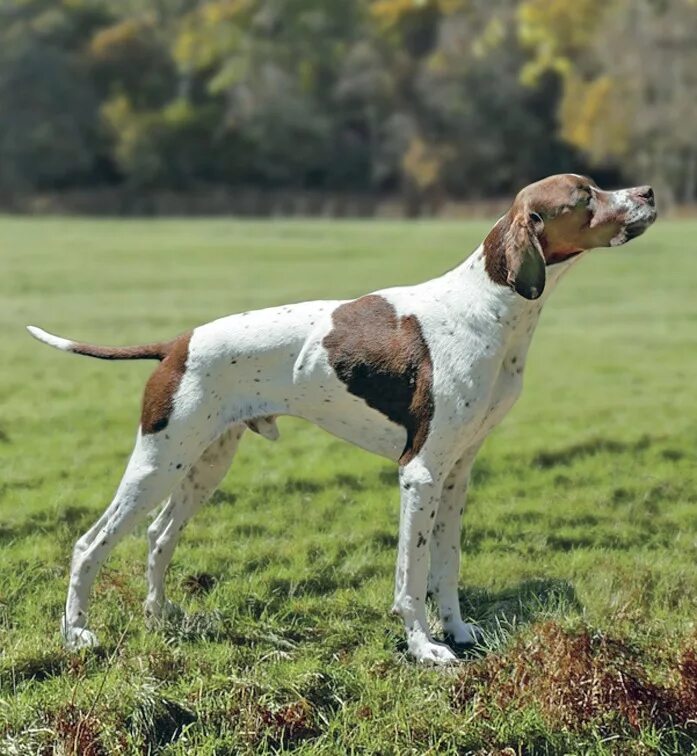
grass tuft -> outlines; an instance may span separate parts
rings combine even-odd
[[[138,743],[148,752],[153,752],[161,747],[175,742],[182,734],[186,727],[197,721],[196,714],[179,703],[159,694],[157,683],[143,683],[140,687],[136,697],[136,702],[132,713],[125,722],[125,727],[129,732],[134,742]]]
[[[697,736],[697,639],[693,636],[686,640],[674,662],[661,670],[665,683],[652,682],[650,667],[652,660],[649,652],[641,650],[624,640],[586,627],[567,629],[557,621],[549,620],[532,626],[508,648],[467,666],[462,670],[453,689],[453,704],[461,710],[472,706],[485,718],[492,703],[505,712],[529,708],[538,709],[550,728],[561,728],[580,732],[592,726],[599,728],[614,726],[639,732],[647,726],[677,728],[690,737]],[[484,696],[487,706],[480,704]]]

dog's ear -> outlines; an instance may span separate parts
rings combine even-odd
[[[543,218],[537,213],[527,210],[523,210],[516,215],[510,225],[504,243],[507,272],[507,282],[509,286],[526,299],[533,300],[541,296],[544,290],[546,278],[546,264],[542,249],[538,238],[544,228]]]

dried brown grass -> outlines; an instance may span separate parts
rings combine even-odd
[[[240,698],[227,715],[237,721],[239,731],[243,733],[248,744],[257,747],[264,743],[273,749],[292,749],[305,741],[319,736],[322,732],[317,722],[315,712],[311,702],[304,698],[278,705],[273,705],[265,701],[259,690],[253,686],[240,690]]]
[[[585,629],[569,631],[553,620],[537,625],[505,651],[466,666],[458,677],[453,690],[454,705],[461,709],[473,703],[482,717],[493,707],[506,711],[535,707],[551,726],[577,731],[592,723],[601,724],[609,718],[620,717],[633,731],[649,725],[678,727],[691,732],[697,732],[697,637],[689,638],[661,675],[665,682],[655,682],[648,671],[644,654],[624,641]]]
[[[57,712],[53,722],[53,726],[61,753],[83,756],[108,756],[108,752],[102,743],[100,734],[103,729],[103,724],[93,715],[85,712],[73,705],[69,704]]]

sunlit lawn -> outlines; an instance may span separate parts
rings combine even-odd
[[[153,364],[107,363],[61,354],[34,342],[22,328],[30,322],[66,336],[112,344],[159,340],[229,312],[310,298],[351,297],[377,288],[433,277],[468,255],[486,233],[487,222],[368,222],[104,221],[0,218],[0,471],[0,753],[50,752],[53,743],[83,753],[147,752],[221,754],[293,748],[302,752],[490,752],[510,746],[528,753],[691,752],[691,731],[649,716],[633,724],[616,712],[570,722],[521,693],[503,706],[485,684],[464,697],[454,694],[458,672],[420,669],[405,657],[400,623],[389,615],[397,529],[395,467],[297,421],[282,419],[278,444],[248,436],[220,492],[189,526],[169,571],[169,594],[187,610],[187,617],[158,631],[146,631],[142,616],[146,524],[119,546],[97,580],[92,625],[104,644],[100,654],[63,652],[57,632],[73,543],[107,505],[122,473],[135,433],[141,388]],[[627,642],[650,681],[672,685],[681,647],[693,644],[697,593],[697,297],[696,222],[660,222],[647,235],[621,250],[598,250],[574,269],[548,303],[533,343],[522,400],[486,443],[478,459],[463,534],[462,598],[464,611],[488,630],[489,660],[531,641],[550,618],[572,637],[583,630]],[[473,671],[486,662],[469,659],[462,663]]]

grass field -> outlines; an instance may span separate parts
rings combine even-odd
[[[106,363],[58,353],[31,340],[22,327],[31,322],[68,337],[118,344],[161,339],[229,312],[316,297],[351,297],[383,286],[431,278],[464,258],[484,236],[488,223],[148,221],[0,219],[0,462],[0,754],[109,753],[236,754],[294,749],[298,753],[697,753],[697,627],[697,390],[697,252],[691,245],[697,222],[663,222],[621,251],[598,250],[574,269],[547,304],[531,350],[523,396],[486,443],[475,466],[462,540],[465,554],[460,582],[464,614],[484,625],[488,647],[451,670],[424,670],[405,658],[401,624],[390,615],[398,506],[395,467],[299,422],[282,418],[277,445],[249,434],[221,490],[188,527],[168,576],[169,593],[188,613],[157,631],[146,631],[142,616],[146,522],[119,547],[99,576],[91,622],[104,646],[96,653],[62,651],[58,631],[73,542],[106,507],[123,471],[136,429],[141,388],[153,364]]]

